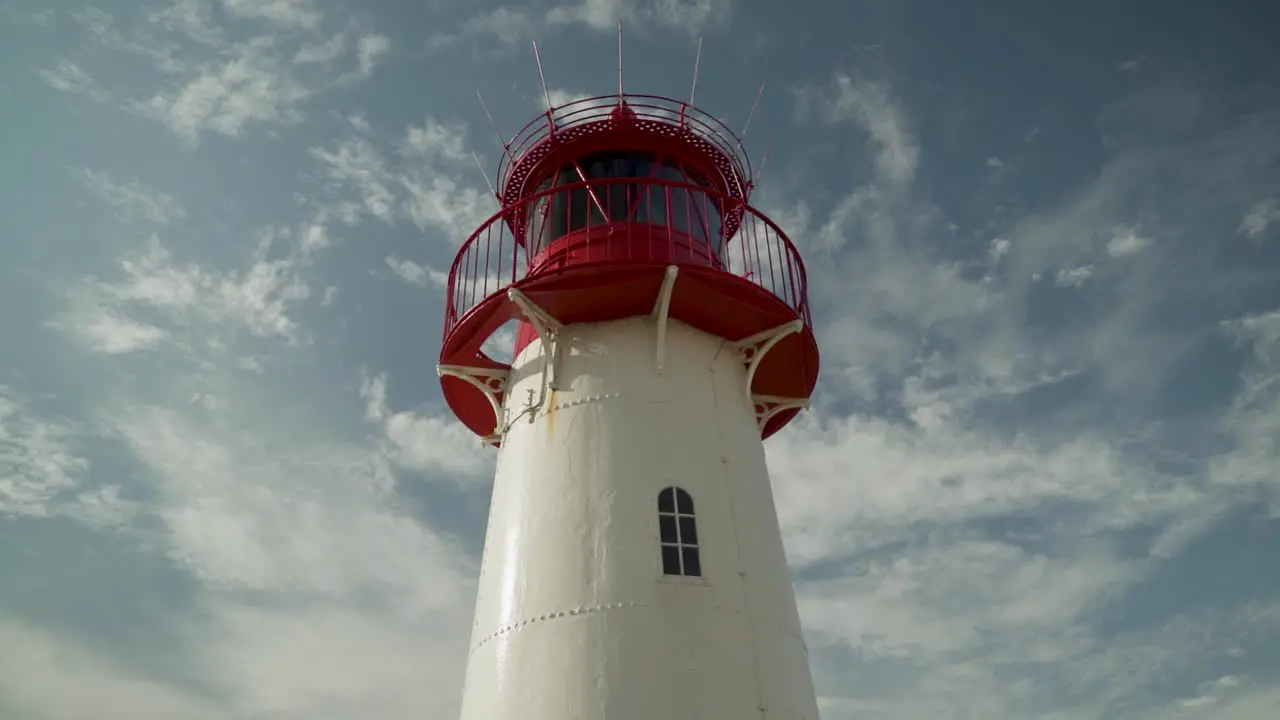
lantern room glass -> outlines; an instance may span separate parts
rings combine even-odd
[[[650,223],[682,233],[706,246],[711,256],[720,260],[724,242],[720,209],[716,201],[703,191],[645,181],[655,180],[695,185],[702,184],[675,165],[656,161],[652,156],[641,153],[610,152],[585,156],[575,165],[566,165],[539,185],[538,190],[543,191],[562,186],[577,186],[543,196],[531,203],[526,247],[535,256],[556,239],[572,232],[619,222]],[[594,180],[611,180],[636,179],[635,183],[616,182],[592,184]]]

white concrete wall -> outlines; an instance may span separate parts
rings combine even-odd
[[[664,374],[655,372],[655,323],[649,318],[564,328],[559,392],[548,393],[542,412],[515,421],[500,449],[464,693],[462,720],[818,720],[816,703],[759,434],[745,395],[745,372],[738,357],[722,340],[675,322],[669,324]],[[661,567],[657,507],[658,492],[671,484],[687,489],[695,501],[704,580],[664,578]],[[537,341],[520,354],[512,373],[508,418],[520,413],[532,389],[535,401],[541,392],[542,348]]]

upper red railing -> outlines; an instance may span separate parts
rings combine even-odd
[[[506,145],[498,166],[497,186],[505,205],[515,201],[522,189],[521,175],[534,167],[549,144],[542,142],[553,136],[568,139],[594,129],[604,133],[613,130],[609,122],[622,100],[630,112],[628,121],[642,128],[664,133],[688,131],[699,144],[706,143],[713,152],[722,173],[733,186],[725,189],[746,200],[749,196],[753,181],[751,163],[743,148],[742,139],[722,121],[690,104],[661,96],[638,94],[624,94],[582,98],[548,110],[521,128]]]
[[[512,208],[504,208],[478,228],[459,250],[449,274],[444,334],[447,338],[462,317],[485,300],[532,275],[555,271],[557,240],[571,236],[572,266],[657,262],[713,268],[748,281],[777,297],[811,327],[806,274],[800,255],[785,234],[772,221],[739,199],[692,184],[649,178],[612,178],[556,187],[530,195],[522,201],[526,207],[536,207],[549,201],[589,203],[590,207],[560,206],[559,216],[578,219],[573,227],[548,234],[544,215],[542,228],[531,222],[528,235],[544,234],[541,241],[520,242],[508,222]],[[620,195],[630,198],[625,217],[607,203]],[[715,219],[726,214],[742,218],[729,229]],[[628,240],[621,246],[610,228],[625,228]],[[626,186],[628,193],[610,192],[616,186]],[[629,218],[614,221],[609,216]]]

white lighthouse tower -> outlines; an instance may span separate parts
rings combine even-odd
[[[621,93],[551,108],[508,142],[498,174],[501,210],[470,237],[453,264],[439,370],[446,399],[462,423],[500,449],[467,665],[462,720],[818,720],[818,710],[761,443],[805,406],[817,379],[818,351],[811,329],[803,265],[793,245],[773,223],[748,205],[753,179],[740,139],[714,118],[679,100]],[[512,318],[520,323],[511,363],[485,355],[480,346]]]

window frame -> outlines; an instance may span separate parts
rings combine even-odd
[[[656,512],[657,521],[656,536],[659,551],[657,561],[660,580],[668,582],[705,583],[707,579],[706,567],[703,554],[704,542],[698,527],[696,506],[690,493],[679,486],[671,485],[661,489],[657,495]],[[665,556],[666,548],[675,548],[678,573],[669,573]],[[674,541],[666,539],[663,532],[663,518],[670,518],[674,528]],[[697,574],[691,574],[686,571],[686,551],[690,551],[695,559]],[[683,521],[687,521],[694,537],[692,542],[684,541]],[[665,500],[670,493],[671,510],[664,509]]]

